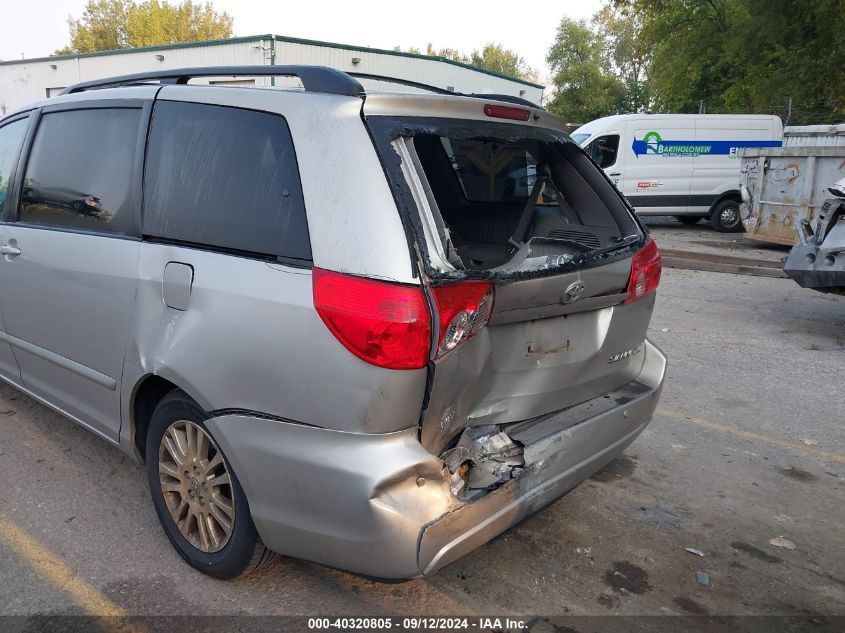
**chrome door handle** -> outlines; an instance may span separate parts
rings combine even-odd
[[[0,254],[5,255],[12,256],[16,256],[21,254],[21,250],[14,246],[6,245],[2,245],[0,248]]]

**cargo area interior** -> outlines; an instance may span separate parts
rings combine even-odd
[[[565,262],[581,253],[608,248],[630,236],[639,234],[639,228],[610,184],[576,145],[556,138],[502,139],[489,135],[462,136],[446,134],[415,134],[413,142],[439,215],[438,222],[445,252],[454,267],[481,270],[522,270],[548,267]]]

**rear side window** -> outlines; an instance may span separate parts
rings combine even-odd
[[[48,113],[42,115],[27,164],[21,196],[20,221],[32,224],[106,233],[130,234],[132,226],[132,190],[137,141],[142,109],[99,108]]]
[[[10,180],[13,167],[17,159],[21,143],[27,128],[28,119],[24,118],[7,124],[0,128],[0,218],[4,217],[6,209],[6,202],[10,186]]]
[[[286,121],[277,115],[214,105],[161,101],[155,104],[147,153],[144,187],[144,235],[231,251],[301,260],[311,260],[310,244],[298,170],[292,140]]]

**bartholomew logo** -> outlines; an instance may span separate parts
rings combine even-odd
[[[728,155],[734,158],[737,149],[749,147],[780,147],[783,142],[772,140],[761,140],[757,141],[743,140],[710,141],[694,140],[664,140],[657,131],[649,131],[644,134],[642,139],[633,138],[632,149],[637,159],[640,155],[649,154],[658,155],[666,157],[694,157],[704,155]]]
[[[637,157],[642,154],[652,154],[666,156],[695,156],[711,153],[712,145],[710,144],[697,143],[696,141],[664,141],[659,133],[655,131],[648,131],[641,140],[634,139],[632,146],[633,151]]]

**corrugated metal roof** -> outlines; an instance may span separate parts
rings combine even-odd
[[[539,84],[456,61],[442,56],[435,56],[392,50],[298,38],[280,35],[267,34],[261,35],[229,38],[177,44],[120,49],[88,53],[82,53],[70,55],[58,55],[28,59],[0,61],[0,65],[9,65],[67,59],[92,57],[196,47],[226,45],[241,42],[248,42],[269,40],[339,49],[436,61],[519,83],[539,89],[545,89],[544,85]]]

